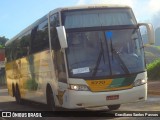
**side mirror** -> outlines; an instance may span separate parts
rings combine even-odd
[[[68,46],[67,42],[66,35],[65,27],[63,26],[58,26],[60,27],[56,27],[59,40],[61,48],[67,48]]]
[[[137,24],[140,26],[145,26],[147,30],[148,41],[150,45],[153,45],[155,42],[155,37],[154,30],[152,24],[142,23]]]

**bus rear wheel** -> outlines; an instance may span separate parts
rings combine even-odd
[[[16,87],[15,92],[15,97],[16,101],[18,104],[22,104],[22,101],[19,89],[20,88]]]
[[[109,110],[116,110],[120,108],[120,104],[116,104],[118,105],[110,105],[108,106]]]

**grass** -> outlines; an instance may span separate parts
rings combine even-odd
[[[158,59],[153,62],[147,65],[148,79],[151,80],[160,80],[160,59]]]

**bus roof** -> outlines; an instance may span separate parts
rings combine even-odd
[[[83,9],[99,8],[131,8],[129,6],[125,5],[118,5],[114,4],[116,5],[108,4],[94,4],[90,5],[81,5],[66,7],[58,8],[50,12],[53,13],[60,11],[70,10]]]
[[[118,5],[114,4],[116,5],[106,4],[94,4],[90,5],[82,5],[78,6],[64,7],[55,9],[51,11],[47,14],[41,18],[36,21],[32,24],[23,30],[18,34],[14,37],[8,41],[7,42],[5,45],[7,46],[8,45],[13,41],[19,37],[23,34],[30,30],[31,29],[38,23],[43,19],[48,17],[48,15],[50,15],[54,14],[58,12],[65,11],[73,10],[84,9],[89,9],[104,8],[130,8],[129,6],[123,5]]]

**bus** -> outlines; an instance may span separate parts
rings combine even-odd
[[[27,100],[47,104],[51,111],[56,111],[58,107],[62,108],[73,109],[107,106],[111,110],[115,110],[119,108],[121,104],[133,102],[143,101],[147,99],[147,75],[145,61],[144,46],[141,35],[140,26],[145,27],[147,31],[148,44],[154,44],[154,34],[152,25],[145,23],[137,23],[136,19],[132,10],[129,6],[111,5],[102,5],[95,5],[77,6],[58,8],[50,12],[26,28],[6,43],[6,63],[5,67],[7,83],[9,95],[15,97],[17,103],[23,103],[23,100]]]

